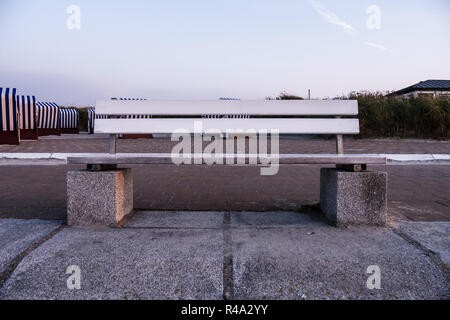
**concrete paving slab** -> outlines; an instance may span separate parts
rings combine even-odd
[[[2,274],[9,266],[13,259],[34,243],[56,229],[61,223],[57,221],[31,220],[2,219],[0,222],[0,274]]]
[[[231,228],[234,289],[233,298],[238,299],[446,299],[450,298],[450,287],[446,276],[436,264],[422,251],[410,244],[390,229],[371,227],[354,227],[346,229],[339,229],[324,224],[310,223],[306,221],[303,225],[295,228]],[[371,274],[367,274],[367,268],[373,265],[379,266],[381,273],[381,289],[367,289],[366,282]]]
[[[215,230],[173,230],[65,228],[36,249],[22,261],[0,290],[0,299],[220,299],[222,295],[222,233]],[[67,288],[66,282],[70,275],[66,275],[66,269],[72,265],[79,266],[81,273],[81,290],[71,290]]]
[[[398,224],[397,228],[400,233],[404,234],[429,250],[437,254],[449,270],[450,268],[450,222],[402,222]]]
[[[339,229],[329,226],[321,215],[290,212],[231,212],[228,228],[222,212],[138,212],[126,227],[121,229],[97,228],[64,228],[25,257],[8,278],[0,290],[0,299],[221,299],[225,284],[232,283],[232,298],[237,299],[450,299],[450,287],[446,272],[422,249],[398,234],[405,234],[428,250],[438,253],[444,261],[448,261],[450,223],[400,223],[396,230],[386,228],[358,227]],[[56,221],[36,221],[0,220],[0,262],[21,252],[33,242],[33,237],[40,239],[59,225]],[[66,268],[72,265],[80,266],[81,275],[81,290],[68,290]],[[381,273],[381,289],[368,289],[366,283],[369,276],[367,268],[374,265],[379,266]],[[231,248],[231,258],[225,263],[223,253]],[[165,228],[169,224],[173,229]]]
[[[199,212],[167,211],[136,211],[133,215],[124,225],[124,227],[137,228],[222,228],[223,222],[223,212]]]
[[[298,212],[281,212],[231,212],[230,217],[231,217],[230,222],[231,226],[235,227],[256,226],[262,227],[291,226],[302,226],[306,225],[311,226],[323,226],[326,220],[323,214],[319,212],[311,213],[307,214]]]

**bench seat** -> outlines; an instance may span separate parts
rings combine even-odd
[[[173,164],[173,158],[171,154],[167,153],[117,153],[115,154],[103,153],[92,154],[76,156],[70,156],[67,160],[68,164]],[[332,154],[279,154],[279,164],[337,164],[372,164],[385,165],[387,161],[385,156],[379,155],[349,154],[344,155]],[[225,154],[223,158],[229,157],[234,158],[244,158],[247,160],[253,155],[245,154]],[[203,155],[187,154],[183,158],[205,157]],[[219,154],[217,157],[220,158]]]

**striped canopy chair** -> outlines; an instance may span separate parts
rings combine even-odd
[[[60,125],[60,133],[67,134],[78,134],[79,132],[78,124],[79,116],[78,110],[74,109],[61,109],[60,107],[59,111]]]
[[[16,96],[17,106],[19,114],[19,122],[20,136],[20,140],[38,140],[37,112],[35,96],[27,96],[19,95],[21,96]]]
[[[16,89],[4,88],[0,88],[0,144],[6,144],[19,145],[20,139],[18,128],[18,111],[16,97]]]
[[[38,116],[38,132],[39,136],[60,135],[59,120],[59,107],[57,104],[49,102],[37,102]]]
[[[93,134],[94,132],[95,114],[95,108],[88,108],[88,132],[89,134]]]

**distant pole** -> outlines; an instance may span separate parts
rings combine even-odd
[[[310,91],[312,90],[308,89],[308,100],[312,99],[311,98],[310,95]]]

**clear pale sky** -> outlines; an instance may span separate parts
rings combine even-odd
[[[0,0],[0,87],[16,87],[19,94],[34,94],[39,101],[51,100],[62,105],[93,105],[97,99],[112,97],[128,97],[158,99],[216,99],[220,97],[236,97],[244,99],[262,99],[284,91],[306,97],[309,88],[313,98],[333,97],[355,90],[396,90],[426,79],[450,79],[450,0],[340,0],[187,0],[144,1],[70,0]],[[65,25],[69,15],[66,11],[71,4],[81,8],[81,30],[71,30]],[[366,24],[370,15],[366,11],[370,5],[379,5],[381,16],[381,29],[369,29]]]

